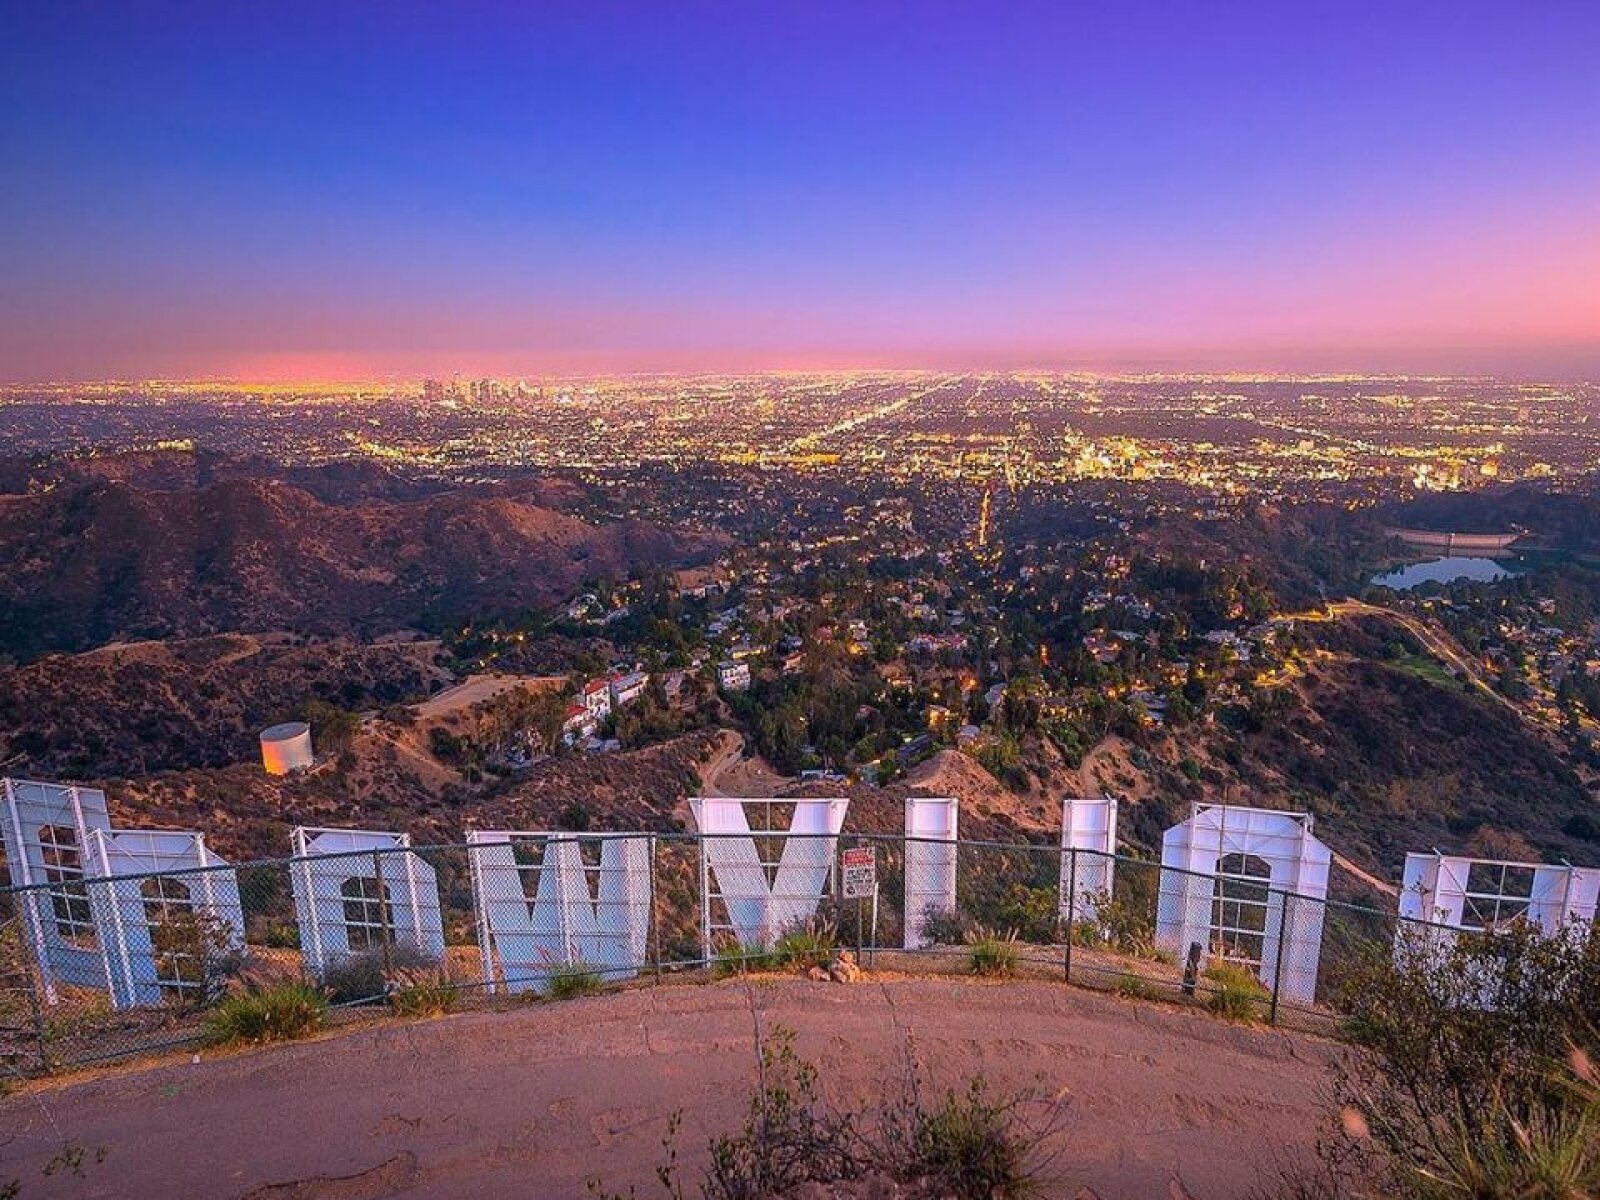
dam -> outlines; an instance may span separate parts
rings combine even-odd
[[[1452,553],[1493,553],[1507,548],[1522,535],[1515,533],[1483,534],[1401,528],[1386,528],[1386,534],[1415,546]]]

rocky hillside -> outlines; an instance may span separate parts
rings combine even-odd
[[[257,758],[256,734],[263,726],[292,717],[310,701],[358,711],[419,699],[444,683],[447,675],[436,663],[437,643],[362,645],[342,640],[309,643],[295,635],[224,635],[197,639],[115,645],[80,655],[52,655],[20,667],[0,668],[0,758],[9,774],[77,779],[221,766]]]
[[[634,752],[552,758],[510,779],[474,786],[428,754],[409,729],[376,720],[356,734],[342,753],[310,772],[287,778],[269,777],[255,764],[159,773],[106,785],[114,822],[127,827],[160,826],[201,829],[219,852],[238,861],[284,855],[293,825],[348,826],[405,831],[419,844],[460,843],[469,828],[640,830],[670,832],[684,828],[685,798],[698,790],[698,769],[710,756],[717,737],[708,730]]]
[[[0,651],[23,659],[130,638],[189,637],[227,631],[291,630],[321,635],[374,634],[462,615],[485,616],[555,603],[588,579],[616,579],[649,567],[697,564],[717,552],[722,544],[712,535],[669,530],[637,520],[598,527],[506,492],[454,490],[406,500],[379,499],[332,505],[294,484],[272,478],[240,478],[188,490],[162,491],[104,479],[40,492],[0,496]]]
[[[1220,710],[1214,722],[1172,731],[1151,729],[1128,741],[1108,738],[1085,762],[1086,787],[1123,796],[1122,837],[1146,849],[1157,844],[1162,830],[1186,815],[1190,803],[1227,801],[1314,812],[1319,836],[1351,861],[1383,878],[1397,881],[1405,852],[1436,848],[1503,858],[1600,862],[1600,842],[1594,841],[1593,803],[1573,769],[1543,735],[1501,707],[1461,688],[1378,663],[1332,656],[1295,681]]]

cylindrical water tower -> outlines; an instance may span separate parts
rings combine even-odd
[[[263,766],[269,774],[282,775],[298,770],[310,768],[314,762],[310,728],[306,722],[287,722],[267,728],[260,735]]]

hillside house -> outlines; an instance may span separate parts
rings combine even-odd
[[[650,679],[650,675],[646,672],[635,671],[630,673],[614,677],[609,681],[610,701],[612,707],[619,708],[639,698],[643,693]]]

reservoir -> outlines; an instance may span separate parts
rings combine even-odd
[[[1461,580],[1491,582],[1510,577],[1519,573],[1514,567],[1495,559],[1484,557],[1449,556],[1411,564],[1393,571],[1375,576],[1371,583],[1398,591],[1405,591],[1425,583],[1434,582],[1443,584]]]

